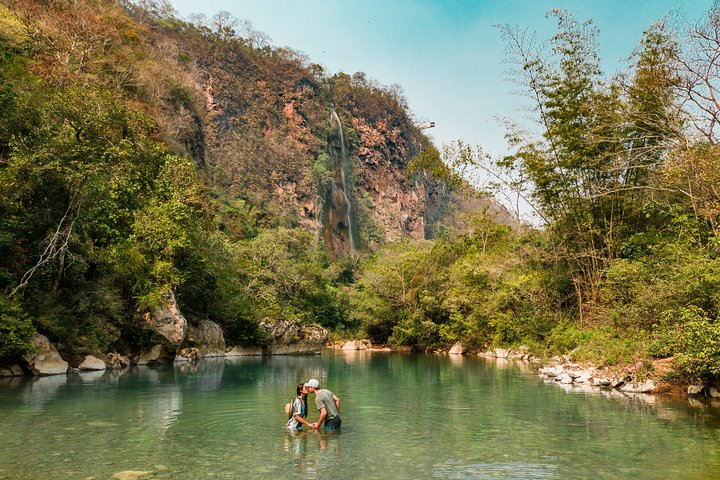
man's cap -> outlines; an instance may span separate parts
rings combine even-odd
[[[320,384],[318,380],[316,379],[309,379],[304,385],[307,387],[318,388]]]

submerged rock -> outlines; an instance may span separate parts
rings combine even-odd
[[[23,359],[27,364],[28,369],[35,375],[53,375],[66,374],[68,370],[68,363],[64,361],[53,345],[49,341],[45,336],[36,333],[30,338],[29,343],[34,348],[34,353],[24,355]]]
[[[142,471],[126,470],[113,474],[112,479],[119,480],[136,480],[150,476],[154,472],[150,471]]]

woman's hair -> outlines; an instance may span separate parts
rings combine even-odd
[[[304,406],[306,403],[306,398],[307,394],[303,394],[304,383],[301,383],[297,385],[297,394],[300,398]],[[304,418],[305,418],[307,414],[307,410],[308,409],[305,408],[301,409],[302,415],[300,415]]]

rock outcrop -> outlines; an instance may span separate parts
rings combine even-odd
[[[106,365],[103,361],[92,355],[87,355],[83,361],[78,367],[79,370],[88,371],[93,371],[106,370]]]
[[[225,355],[226,357],[249,356],[258,356],[263,355],[263,351],[261,347],[253,346],[234,346],[226,350]]]
[[[12,377],[23,376],[24,374],[23,370],[19,365],[15,364],[4,368],[0,368],[0,377]]]
[[[372,348],[372,343],[368,340],[351,340],[344,343],[341,348],[343,350],[366,350]]]
[[[176,356],[167,351],[164,345],[156,344],[151,349],[142,352],[134,358],[134,363],[138,365],[148,365],[171,362]]]
[[[30,338],[29,343],[33,349],[33,353],[27,354],[23,357],[28,369],[36,376],[66,374],[68,370],[68,363],[63,359],[55,348],[44,335],[35,334]]]
[[[155,333],[159,342],[169,354],[173,355],[177,352],[185,337],[187,326],[187,321],[180,311],[176,302],[174,294],[171,290],[162,294],[162,306],[150,312],[146,312],[142,317],[141,323],[143,327]]]
[[[197,356],[202,358],[205,357],[221,357],[226,355],[226,345],[222,329],[218,324],[209,320],[201,320],[197,327],[192,326],[188,326],[186,341],[194,345],[197,349]]]
[[[301,326],[293,322],[285,320],[275,322],[267,320],[260,323],[259,328],[267,333],[270,340],[269,344],[263,349],[263,353],[268,354],[315,354],[320,353],[320,351],[328,339],[328,334],[326,330],[321,327],[313,325]]]

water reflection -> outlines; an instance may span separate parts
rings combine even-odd
[[[52,400],[58,394],[59,390],[67,384],[69,378],[65,375],[54,375],[43,377],[35,377],[26,381],[21,385],[22,391],[22,399],[24,403],[31,406],[36,409],[41,410],[45,404]]]
[[[333,466],[337,464],[341,451],[341,440],[342,432],[306,431],[308,432],[288,432],[284,439],[283,450],[292,460],[292,464],[296,467],[298,475],[302,477],[317,477],[319,471],[332,471]]]
[[[204,360],[196,364],[164,368],[138,367],[87,377],[79,375],[0,381],[0,478],[110,478],[118,472],[152,472],[149,478],[425,478],[591,478],[595,480],[621,478],[712,478],[720,465],[720,427],[717,423],[717,404],[702,402],[691,408],[686,401],[606,390],[559,389],[554,385],[546,385],[534,374],[523,374],[523,364],[465,356],[460,360],[441,355],[398,354],[383,352],[326,352],[321,356],[253,357]],[[282,406],[294,396],[294,384],[315,376],[342,399],[343,433],[310,432],[291,435],[281,428],[286,419]],[[318,413],[311,408],[308,421],[316,421]]]
[[[435,468],[432,476],[438,478],[447,478],[462,479],[466,478],[479,479],[497,479],[497,478],[522,480],[529,479],[559,478],[558,473],[558,466],[553,464],[543,464],[519,462],[493,462],[482,464],[466,464],[456,461],[449,461],[444,465]]]
[[[104,379],[106,375],[106,371],[102,370],[98,370],[94,371],[81,371],[76,374],[79,379],[84,383],[92,383]]]

